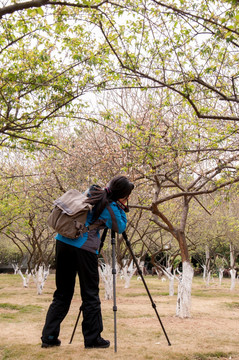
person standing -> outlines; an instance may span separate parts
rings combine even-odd
[[[53,300],[48,310],[46,317],[45,324],[42,331],[42,347],[46,348],[54,346],[60,346],[61,342],[59,338],[61,321],[63,321],[69,310],[74,291],[76,275],[78,275],[82,302],[81,308],[83,313],[82,330],[85,348],[106,348],[110,346],[110,341],[102,338],[101,334],[103,330],[103,326],[99,293],[98,253],[100,245],[100,234],[99,230],[106,228],[112,229],[120,234],[125,231],[127,222],[126,214],[124,210],[128,199],[134,187],[127,177],[119,175],[113,178],[109,183],[107,187],[103,189],[94,184],[88,191],[88,199],[85,201],[93,206],[93,210],[88,212],[85,227],[93,223],[98,226],[90,231],[84,233],[76,239],[67,238],[59,234],[56,237],[56,272],[55,277],[56,285],[56,289],[53,296]]]

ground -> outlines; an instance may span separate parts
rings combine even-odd
[[[46,283],[42,295],[37,295],[35,284],[31,281],[28,289],[23,289],[20,275],[10,275],[0,274],[0,360],[34,360],[38,359],[57,360],[87,360],[91,359],[104,360],[133,358],[135,360],[158,360],[213,360],[217,359],[226,360],[239,360],[238,334],[239,330],[239,282],[234,291],[230,291],[230,279],[224,279],[221,286],[216,278],[210,286],[206,286],[202,278],[194,278],[192,290],[192,304],[191,319],[181,319],[175,316],[176,308],[176,286],[173,298],[168,295],[168,281],[162,281],[156,277],[148,276],[145,279],[154,302],[171,344],[169,345],[141,280],[133,277],[130,288],[125,289],[123,280],[117,279],[117,293],[116,332],[114,332],[114,323],[113,300],[104,300],[104,292],[103,285],[101,285],[101,296],[104,327],[103,337],[111,341],[111,348],[102,350],[93,349],[84,349],[80,323],[76,331],[72,344],[69,343],[81,303],[78,284],[69,313],[62,324],[60,337],[63,345],[58,348],[44,349],[40,347],[40,339],[42,327],[44,323],[46,312],[51,301],[54,288],[54,274],[50,275]]]

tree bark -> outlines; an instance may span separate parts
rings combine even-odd
[[[113,297],[113,280],[112,271],[112,267],[110,264],[106,264],[103,263],[99,264],[99,273],[100,277],[103,282],[105,290],[105,300],[111,300]]]
[[[44,264],[38,267],[36,266],[34,270],[31,271],[32,276],[37,288],[37,293],[38,295],[42,295],[43,290],[44,286],[45,283],[49,274],[50,268],[50,266],[47,266]]]
[[[236,273],[236,270],[235,269],[231,269],[230,271],[231,277],[231,285],[230,289],[232,292],[235,288]]]
[[[177,239],[179,243],[181,257],[182,259],[182,263],[187,262],[189,262],[189,256],[188,247],[187,245],[184,231],[180,230],[177,230]]]
[[[235,263],[236,259],[235,258],[235,252],[234,247],[232,243],[230,243],[230,263],[231,271],[230,269],[231,279],[231,285],[230,289],[232,292],[235,288],[235,282],[236,276]]]
[[[219,283],[221,287],[223,276],[224,268],[219,268]]]
[[[178,292],[177,303],[176,312],[176,316],[180,317],[181,318],[189,318],[191,315],[191,295],[192,283],[193,275],[194,271],[190,263],[191,262],[185,261],[183,263],[183,271],[181,276],[179,279]]]

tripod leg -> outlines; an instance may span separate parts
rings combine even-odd
[[[153,300],[146,283],[141,270],[138,263],[132,250],[131,245],[125,232],[122,233],[122,234],[128,248],[135,264],[140,275],[146,290],[151,302],[152,306],[154,309],[157,317],[159,321],[165,336],[167,340],[169,346],[171,346],[171,344],[168,337],[166,332],[159,315],[157,309],[156,310],[156,305]]]
[[[101,241],[98,253],[100,254],[102,248],[104,244],[104,243],[107,233],[108,228],[105,228],[101,237]]]
[[[76,330],[78,324],[82,309],[82,305],[79,310],[79,311],[75,325],[73,330],[71,338],[69,344],[71,344]]]
[[[112,265],[113,283],[113,303],[114,321],[114,349],[116,353],[117,351],[117,333],[116,314],[117,310],[116,301],[116,261],[115,242],[115,231],[112,230],[111,233],[112,254]]]

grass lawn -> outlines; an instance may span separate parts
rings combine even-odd
[[[123,280],[117,279],[117,352],[114,351],[114,324],[113,301],[104,299],[104,290],[101,284],[101,297],[104,326],[103,337],[111,341],[111,347],[107,349],[84,349],[80,321],[71,345],[69,343],[81,303],[78,283],[69,313],[62,324],[60,338],[63,344],[58,348],[42,349],[40,339],[46,313],[51,300],[54,289],[54,274],[49,276],[41,296],[37,295],[35,284],[31,280],[28,288],[23,288],[21,279],[19,275],[0,274],[0,360],[34,360],[38,359],[57,360],[109,360],[113,359],[154,360],[201,360],[226,359],[239,360],[239,283],[237,283],[235,291],[230,292],[230,279],[224,279],[220,287],[217,278],[208,288],[201,278],[194,278],[193,282],[191,319],[180,319],[175,316],[176,304],[176,294],[172,297],[168,297],[168,281],[163,282],[156,277],[146,276],[145,279],[172,346],[168,346],[168,344],[142,282],[135,277],[132,279],[130,288],[125,289]],[[177,289],[175,284],[175,294]]]

